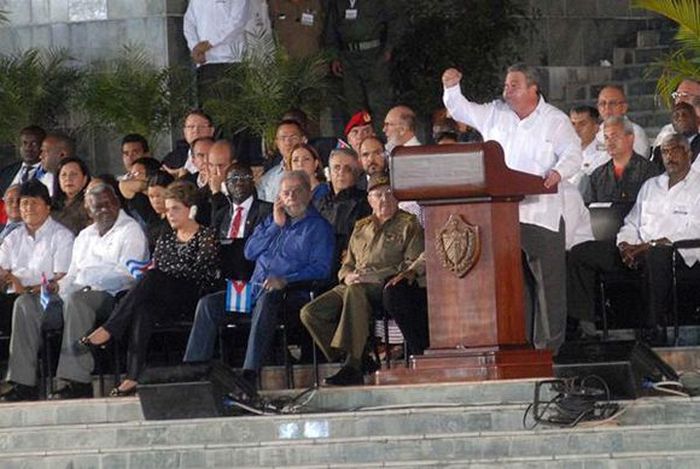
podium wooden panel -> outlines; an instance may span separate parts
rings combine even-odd
[[[525,195],[553,192],[557,189],[544,189],[542,177],[511,170],[505,165],[502,147],[493,141],[480,144],[472,144],[397,148],[391,158],[390,163],[393,192],[401,200],[417,200],[423,208],[425,220],[426,258],[430,346],[423,356],[411,357],[409,368],[396,368],[378,371],[374,378],[378,384],[544,377],[552,376],[551,351],[535,350],[527,344],[525,326],[523,280],[518,203]],[[481,252],[470,270],[462,277],[445,267],[445,257],[459,259],[459,251],[465,236],[448,224],[452,218],[472,227],[470,243],[476,242],[472,232],[477,232]],[[444,248],[449,244],[452,250]]]

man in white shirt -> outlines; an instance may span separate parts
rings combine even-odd
[[[7,236],[0,248],[0,275],[3,284],[8,285],[8,292],[17,295],[12,311],[13,328],[11,337],[7,381],[13,383],[12,387],[2,398],[3,402],[38,398],[36,384],[36,359],[40,344],[42,327],[55,329],[61,326],[61,311],[54,294],[45,308],[41,304],[41,284],[55,285],[67,272],[70,264],[74,237],[71,232],[50,217],[50,199],[47,188],[37,180],[30,180],[20,187],[20,210],[23,224]]]
[[[566,114],[546,103],[540,94],[537,74],[535,69],[524,64],[517,64],[508,68],[504,86],[503,99],[484,104],[472,103],[463,96],[459,86],[462,74],[454,69],[445,70],[442,78],[444,89],[443,100],[450,114],[455,120],[476,128],[486,140],[496,140],[503,146],[506,164],[512,169],[543,177],[543,189],[556,186],[563,178],[569,178],[580,169],[581,161],[580,142]],[[562,217],[562,199],[559,193],[526,197],[519,205],[522,245],[530,269],[526,269],[526,294],[530,296],[526,302],[526,328],[533,331],[532,343],[538,348],[549,348],[556,352],[564,340],[566,323],[565,266],[565,238]]]
[[[630,270],[641,270],[644,280],[643,296],[647,309],[641,325],[648,330],[643,338],[655,345],[665,342],[663,332],[657,329],[659,322],[668,312],[672,279],[671,266],[672,243],[679,240],[700,238],[700,174],[690,169],[690,147],[686,138],[678,133],[667,136],[660,146],[666,172],[645,182],[638,194],[636,203],[625,219],[625,223],[618,233],[616,241],[595,241],[575,247],[570,255],[568,309],[571,318],[592,322],[596,289],[596,275],[601,272],[622,272]],[[686,268],[699,269],[696,265],[700,255],[697,249],[680,251]]]
[[[600,115],[597,109],[586,105],[573,107],[569,113],[570,120],[575,130],[581,141],[582,157],[582,162],[581,171],[577,172],[569,181],[577,187],[582,187],[581,181],[591,174],[597,167],[607,162],[611,158],[605,150],[605,146],[597,141],[596,136],[600,126]]]
[[[385,133],[387,140],[386,148],[389,153],[397,146],[417,146],[422,144],[415,135],[416,121],[416,117],[414,111],[406,106],[401,105],[390,109],[385,118],[383,126],[383,132]]]
[[[120,209],[119,200],[110,185],[98,184],[89,189],[86,194],[86,206],[94,223],[80,232],[74,243],[72,259],[68,272],[58,285],[58,292],[63,301],[63,312],[64,320],[62,345],[56,376],[66,382],[64,387],[58,390],[52,398],[90,397],[92,393],[91,374],[94,364],[92,354],[76,346],[78,340],[94,329],[96,320],[103,320],[111,313],[117,293],[130,289],[135,281],[126,264],[131,260],[142,261],[148,259],[148,243],[143,231],[137,222]]]
[[[600,90],[598,97],[597,106],[601,119],[604,121],[611,117],[626,117],[628,109],[628,105],[624,91],[619,85],[607,85]],[[642,127],[635,123],[630,121],[634,129],[634,151],[645,158],[650,159],[650,148],[648,139],[646,133]],[[595,139],[601,144],[605,144],[603,132],[603,126],[601,125]]]
[[[291,158],[291,153],[294,146],[300,143],[306,143],[307,139],[305,131],[301,125],[296,120],[286,119],[281,121],[277,128],[276,132],[275,143],[277,148],[278,154],[275,160],[279,161],[278,163],[265,172],[258,184],[257,189],[258,199],[268,202],[274,203],[277,197],[279,191],[281,178],[285,170],[284,165],[284,161]]]
[[[252,0],[190,0],[189,4],[184,16],[183,32],[191,53],[191,57],[197,68],[198,99],[201,106],[212,96],[207,87],[219,77],[230,64],[241,62],[246,50],[246,26],[249,20],[250,4]]]

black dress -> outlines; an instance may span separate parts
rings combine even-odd
[[[154,324],[186,318],[192,319],[198,299],[216,288],[219,277],[219,244],[214,231],[210,228],[200,227],[199,231],[187,242],[179,241],[174,230],[164,234],[157,242],[153,257],[155,264],[155,268],[146,272],[140,280],[119,303],[103,326],[115,340],[129,330],[129,344],[127,356],[127,377],[136,381],[145,364],[148,345]]]

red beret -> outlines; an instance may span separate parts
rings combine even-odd
[[[373,123],[370,114],[366,111],[360,111],[354,114],[347,124],[345,128],[345,135],[347,136],[354,127],[367,125]]]

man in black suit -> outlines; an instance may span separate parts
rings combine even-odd
[[[228,205],[213,207],[212,225],[218,233],[221,245],[222,272],[225,279],[249,281],[256,264],[244,258],[244,244],[258,224],[272,213],[272,204],[257,199],[252,170],[247,166],[233,164],[227,174],[225,183],[228,194]],[[194,322],[183,361],[188,362],[206,361],[211,359],[216,341],[218,325],[226,318],[226,291],[220,291],[201,298],[197,306]]]
[[[186,115],[183,124],[183,134],[184,140],[177,140],[175,148],[163,158],[162,163],[165,170],[171,173],[174,177],[179,178],[185,176],[187,172],[193,173],[197,171],[194,161],[194,156],[191,150],[192,143],[199,138],[204,137],[213,137],[216,129],[210,116],[200,109],[192,109]]]
[[[690,144],[691,152],[691,164],[695,162],[700,151],[700,135],[698,132],[698,121],[694,106],[686,102],[679,102],[673,105],[671,118],[673,130],[687,138]],[[661,155],[661,146],[654,147],[652,160],[656,162],[659,167],[663,169],[663,163]]]
[[[7,188],[14,184],[21,184],[36,177],[40,164],[41,144],[46,135],[45,130],[38,126],[29,126],[24,128],[20,132],[20,144],[19,148],[20,152],[21,160],[10,164],[0,170],[0,196],[2,196]]]

